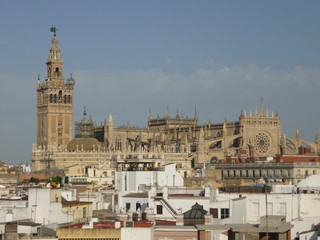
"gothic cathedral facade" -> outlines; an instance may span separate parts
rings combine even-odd
[[[54,34],[47,62],[47,76],[44,82],[38,80],[37,95],[37,139],[33,147],[32,156],[33,170],[52,169],[62,169],[75,164],[89,165],[101,163],[110,166],[111,161],[121,161],[133,159],[156,162],[157,166],[173,161],[177,163],[178,168],[184,171],[184,175],[188,175],[192,167],[197,163],[207,163],[222,162],[228,158],[243,161],[250,159],[259,160],[271,159],[282,154],[299,154],[299,149],[303,144],[310,147],[312,153],[319,154],[319,140],[317,136],[315,143],[305,141],[300,138],[298,128],[295,138],[283,136],[281,132],[280,118],[278,113],[268,113],[261,102],[260,108],[253,113],[241,112],[237,122],[210,123],[199,125],[196,110],[192,118],[183,117],[178,111],[173,118],[167,109],[165,116],[153,118],[150,111],[147,127],[122,126],[116,128],[112,115],[97,127],[91,119],[86,116],[85,110],[83,120],[76,122],[75,138],[73,132],[73,95],[75,80],[71,77],[65,80],[63,74],[63,61],[57,38]]]

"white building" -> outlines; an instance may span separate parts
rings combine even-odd
[[[164,166],[163,170],[157,171],[117,171],[115,178],[115,188],[120,192],[124,191],[126,192],[135,191],[139,191],[142,186],[150,186],[155,185],[159,187],[168,186],[183,186],[183,178],[180,174],[176,169],[176,164],[172,163]]]
[[[61,195],[61,189],[41,188],[28,188],[28,200],[16,199],[12,199],[0,200],[0,219],[4,222],[16,221],[24,219],[31,219],[33,222],[43,224],[45,225],[55,223],[67,223],[68,215],[62,212]]]
[[[152,186],[160,188],[163,187],[183,187],[183,178],[180,174],[176,169],[176,164],[172,163],[173,164],[168,164],[162,167],[161,170],[155,171],[155,169],[151,169],[154,171],[140,170],[142,171],[128,171],[127,169],[123,171],[117,171],[116,174],[115,181],[116,189],[118,190],[116,198],[114,201],[119,203],[115,203],[115,211],[119,213],[127,211],[134,212],[138,210],[144,212],[149,206],[150,199],[149,194],[147,190]]]
[[[68,220],[68,214],[62,213],[61,194],[61,189],[41,188],[30,188],[28,192],[28,210],[31,214],[30,218],[36,223],[40,223],[45,225],[55,223],[66,223]]]

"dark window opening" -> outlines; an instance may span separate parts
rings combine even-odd
[[[130,203],[126,203],[126,211],[129,211],[130,210],[130,206],[131,204]]]
[[[157,214],[162,215],[163,213],[163,206],[161,205],[157,205]]]
[[[221,219],[227,218],[231,217],[229,215],[229,208],[221,208]]]
[[[213,216],[213,218],[218,218],[218,208],[210,208],[210,214],[214,215]]]

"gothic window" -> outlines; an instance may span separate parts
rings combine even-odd
[[[122,149],[122,140],[120,136],[118,136],[116,137],[115,146],[115,150],[117,150],[121,151]]]
[[[68,103],[71,103],[72,102],[71,97],[71,95],[68,95]]]
[[[61,103],[62,101],[62,91],[60,89],[59,93],[58,102]]]
[[[67,103],[67,95],[64,95],[64,103]]]
[[[53,101],[53,96],[54,95],[50,94],[50,103],[54,102]]]
[[[268,152],[270,148],[271,142],[271,140],[268,134],[264,132],[258,132],[254,139],[255,146],[256,150],[259,154],[264,154]]]
[[[54,103],[57,103],[57,95],[55,93],[54,98]]]

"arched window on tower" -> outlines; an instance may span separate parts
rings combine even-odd
[[[54,94],[54,103],[57,103],[57,96],[58,95]]]
[[[50,94],[50,103],[54,102],[53,101],[53,96],[54,95]]]
[[[71,95],[68,95],[68,103],[71,103],[72,102]]]
[[[57,67],[55,70],[55,75],[56,77],[60,77],[60,69]]]
[[[60,89],[59,93],[58,102],[61,103],[62,103],[62,91]]]
[[[66,105],[67,101],[67,95],[64,95],[64,102]]]

